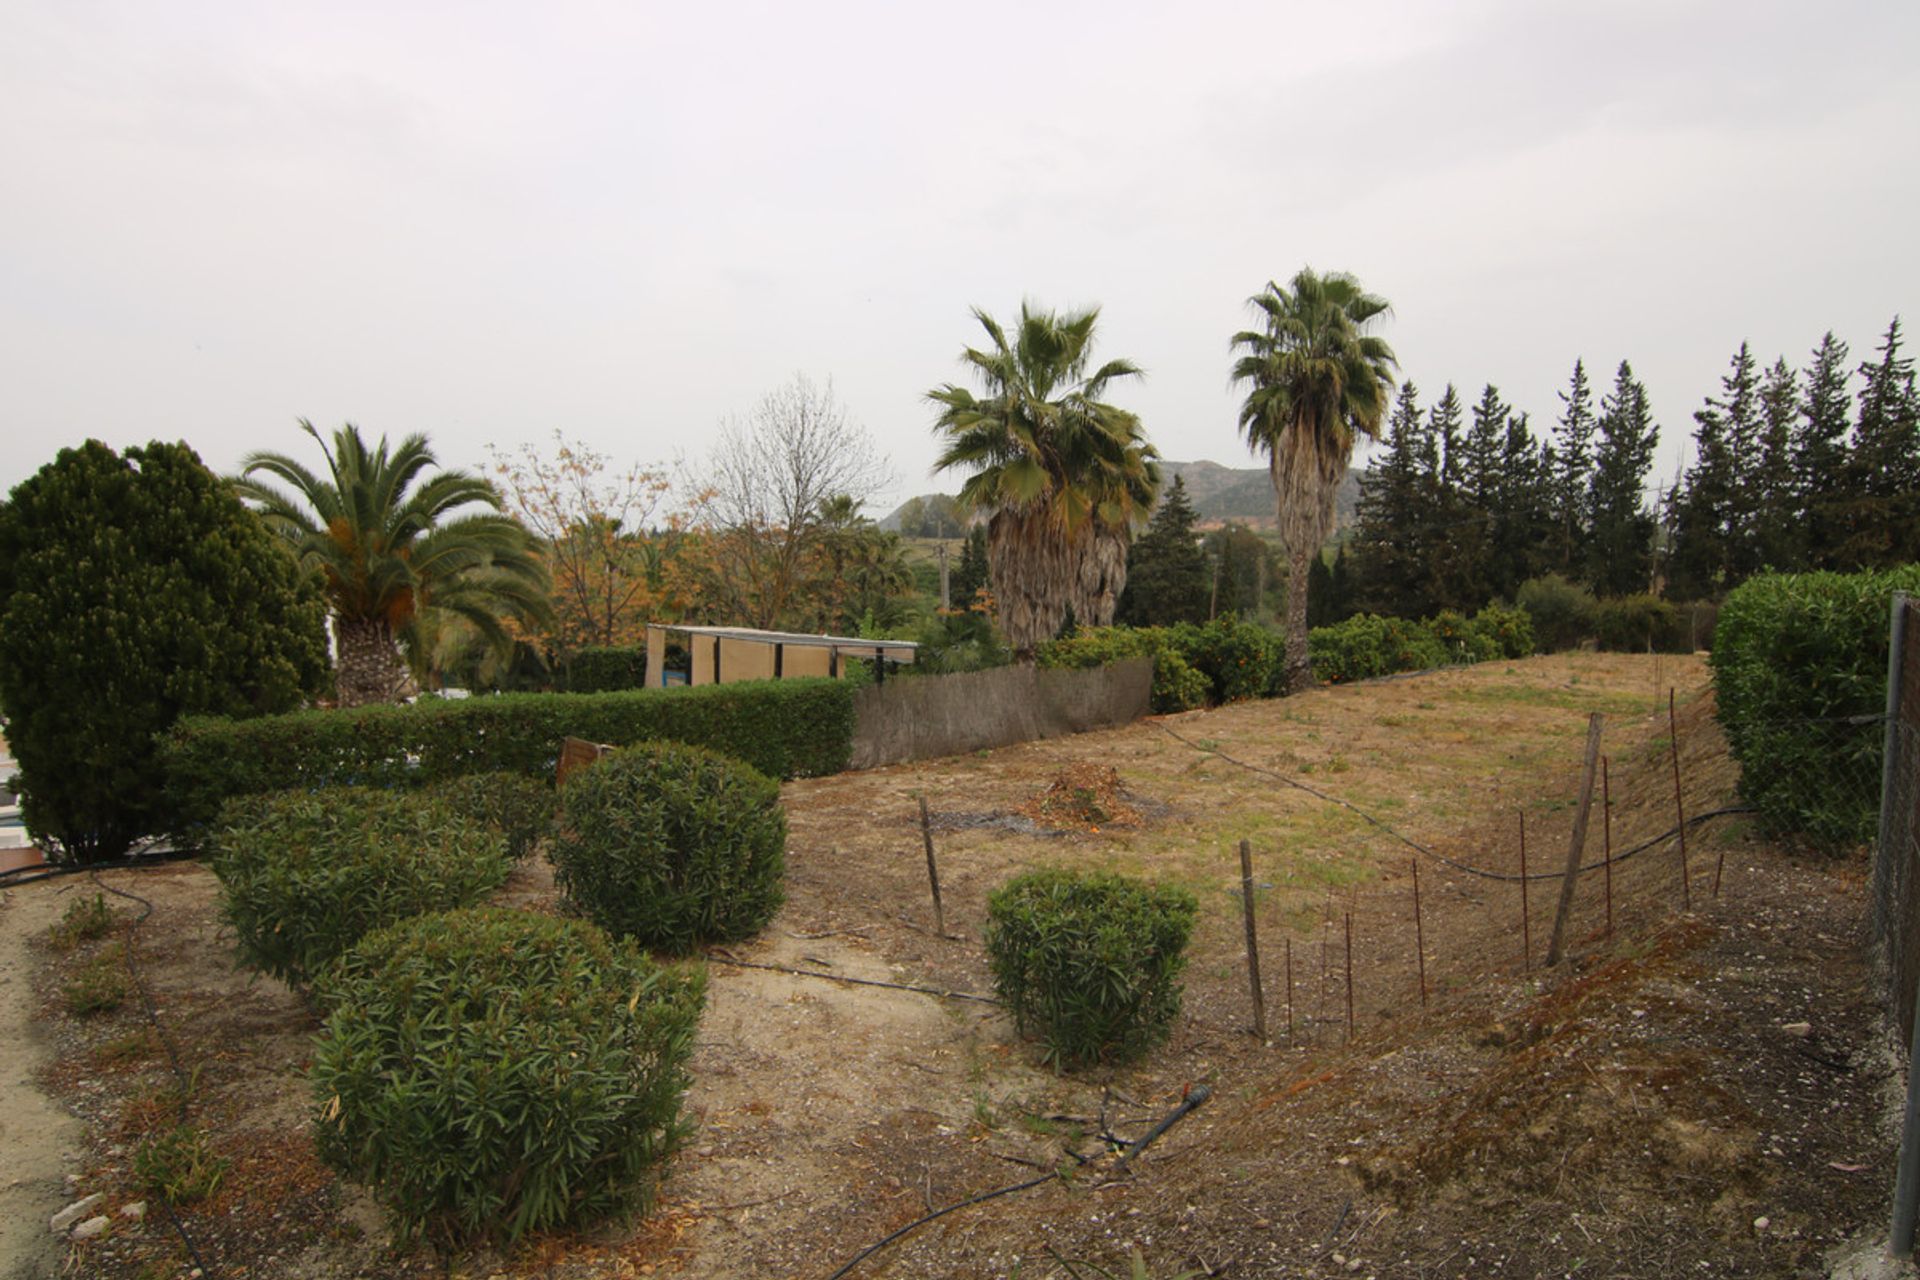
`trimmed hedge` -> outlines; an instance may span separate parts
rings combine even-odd
[[[330,971],[323,994],[331,1010],[311,1071],[317,1150],[330,1167],[371,1187],[391,1212],[404,1240],[425,1234],[445,1244],[491,1235],[506,1238],[646,1206],[661,1164],[690,1129],[680,1115],[695,1031],[705,995],[703,970],[655,966],[634,943],[617,943],[589,923],[484,907],[416,918],[367,937]]]
[[[331,788],[242,798],[224,809],[212,866],[223,887],[222,916],[234,930],[243,962],[291,985],[309,985],[335,959],[371,931],[426,912],[473,904],[504,882],[510,869],[505,837],[445,803],[415,793],[363,788]]]
[[[1197,901],[1189,891],[1110,874],[1043,870],[1016,877],[989,896],[986,944],[996,986],[1022,1033],[1039,1033],[1048,1059],[1056,1068],[1135,1058],[1165,1039],[1180,1008],[1185,951],[1197,913]]]
[[[1804,833],[1819,842],[1842,846],[1874,838],[1883,747],[1890,600],[1896,589],[1920,594],[1920,564],[1887,571],[1853,574],[1766,575],[1749,580],[1731,594],[1719,611],[1711,656],[1718,717],[1741,770],[1741,792],[1773,830]]]
[[[430,783],[474,773],[504,771],[551,778],[562,738],[571,736],[620,745],[667,739],[719,750],[773,777],[821,776],[844,770],[849,762],[854,724],[852,690],[845,682],[823,679],[793,679],[695,687],[593,694],[515,694],[336,710],[319,710],[240,721],[197,716],[177,723],[162,750],[173,799],[184,817],[175,839],[191,843],[230,796],[348,784],[388,788]]]
[[[574,693],[593,693],[646,688],[646,650],[645,645],[585,647],[574,653],[564,664],[567,691]]]
[[[645,945],[683,954],[701,943],[747,937],[768,923],[782,902],[787,829],[776,783],[742,762],[696,747],[657,741],[616,752],[571,776],[562,791],[558,831],[549,850],[556,878],[570,906],[618,936],[632,937]]]

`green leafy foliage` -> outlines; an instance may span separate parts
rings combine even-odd
[[[188,1205],[209,1197],[220,1187],[231,1161],[213,1152],[205,1132],[181,1123],[147,1139],[134,1150],[132,1162],[134,1174],[150,1190],[175,1205]]]
[[[1315,678],[1330,683],[1343,683],[1403,672],[1425,670],[1447,665],[1450,657],[1444,644],[1425,623],[1362,613],[1329,627],[1314,630],[1308,638]]]
[[[1170,629],[1172,641],[1188,665],[1202,673],[1210,683],[1209,697],[1214,703],[1225,703],[1279,693],[1284,677],[1284,654],[1281,636],[1257,623],[1237,618],[1217,618],[1201,625],[1183,624]]]
[[[489,1235],[515,1239],[526,1233],[645,1207],[661,1165],[688,1131],[679,1111],[689,1079],[686,1067],[704,997],[704,971],[654,965],[633,942],[617,943],[592,924],[488,907],[415,918],[365,937],[327,976],[322,994],[331,1009],[311,1071],[318,1153],[337,1171],[370,1186],[389,1209],[402,1237],[456,1242]]]
[[[567,692],[592,693],[645,688],[647,656],[644,645],[585,647],[575,652],[565,663]]]
[[[449,811],[473,819],[499,832],[505,839],[509,857],[517,862],[527,857],[539,841],[550,835],[557,805],[555,790],[542,779],[524,774],[499,771],[459,776],[426,786],[422,793],[432,801],[446,806]]]
[[[1449,662],[1462,665],[1491,660],[1501,656],[1497,645],[1491,637],[1475,629],[1471,621],[1457,610],[1443,610],[1425,622],[1427,627],[1444,648]]]
[[[67,906],[60,921],[49,929],[49,942],[57,950],[69,950],[83,941],[93,941],[105,936],[113,927],[115,914],[102,893],[96,893],[91,896],[76,899]]]
[[[1531,616],[1525,609],[1494,602],[1483,608],[1470,622],[1472,633],[1489,643],[1492,651],[1479,660],[1514,659],[1530,656],[1536,651],[1535,632]]]
[[[1558,574],[1549,574],[1523,582],[1517,594],[1517,605],[1529,615],[1540,651],[1557,652],[1575,647],[1593,634],[1598,604],[1590,591]]]
[[[423,913],[476,903],[505,880],[510,867],[506,837],[446,803],[413,793],[362,788],[329,788],[242,799],[225,810],[215,841],[214,871],[223,885],[223,916],[234,930],[243,962],[293,985],[312,984],[328,964],[371,931]]]
[[[194,839],[230,796],[338,785],[402,787],[482,772],[507,771],[552,778],[563,737],[624,745],[659,739],[702,745],[736,756],[773,777],[816,776],[842,771],[850,758],[853,728],[852,689],[840,680],[788,679],[695,687],[591,694],[512,694],[452,701],[432,698],[410,706],[375,705],[346,711],[308,712],[248,721],[195,718],[177,724],[164,749],[167,777],[183,816],[178,840]]]
[[[1720,609],[1711,658],[1718,716],[1741,771],[1741,792],[1773,830],[1803,833],[1821,843],[1844,846],[1873,837],[1878,806],[1877,788],[1845,785],[1850,779],[1879,779],[1882,761],[1890,600],[1896,589],[1920,593],[1920,565],[1858,574],[1761,575],[1736,588]]]
[[[1164,1040],[1179,1010],[1186,948],[1197,913],[1197,902],[1187,890],[1106,874],[1044,870],[1016,877],[989,896],[986,942],[996,986],[1023,1034],[1038,1033],[1048,1061],[1064,1068],[1134,1058]]]
[[[1090,669],[1138,657],[1151,658],[1154,664],[1151,704],[1154,712],[1163,714],[1193,709],[1206,705],[1212,682],[1188,663],[1171,628],[1114,626],[1101,628],[1082,628],[1071,635],[1043,643],[1037,654],[1038,665],[1044,668]]]
[[[19,769],[24,821],[40,842],[61,860],[88,861],[111,857],[169,824],[169,800],[153,738],[186,714],[250,716],[294,708],[326,680],[324,609],[317,582],[304,578],[262,525],[185,445],[156,443],[120,454],[94,441],[67,451],[18,486],[0,510],[0,708]]]
[[[1594,629],[1601,649],[1620,652],[1687,652],[1691,649],[1683,619],[1672,603],[1652,595],[1643,593],[1599,600],[1594,617]]]
[[[570,777],[562,791],[559,829],[550,849],[557,879],[571,907],[617,935],[631,937],[650,947],[683,953],[702,943],[744,937],[763,927],[782,903],[787,828],[777,784],[744,763],[705,749],[670,743],[651,743],[612,753]]]

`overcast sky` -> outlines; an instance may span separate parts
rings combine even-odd
[[[1112,397],[1138,411],[1164,456],[1245,465],[1226,348],[1253,291],[1303,265],[1352,272],[1395,306],[1384,332],[1428,400],[1451,380],[1469,400],[1489,380],[1544,427],[1576,355],[1605,383],[1624,356],[1649,386],[1670,477],[1698,406],[1742,338],[1798,364],[1829,327],[1866,356],[1891,316],[1920,302],[1920,4],[1772,3],[1026,4],[229,4],[10,0],[0,10],[0,487],[11,487],[69,443],[184,438],[223,471],[253,448],[310,449],[293,420],[430,435],[443,462],[467,465],[558,428],[627,462],[695,458],[716,425],[798,371],[826,380],[894,462],[892,497],[935,489],[926,389],[961,374],[955,357],[978,334],[967,309],[1101,305],[1100,354],[1134,358],[1150,376]]]

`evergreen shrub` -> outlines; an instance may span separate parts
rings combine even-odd
[[[782,903],[787,828],[776,783],[742,762],[705,749],[661,741],[614,752],[570,777],[560,793],[560,815],[549,853],[569,906],[618,936],[631,937],[647,946],[681,954],[703,943],[745,937],[764,927]]]
[[[644,645],[585,647],[574,653],[564,665],[567,692],[592,693],[645,688],[646,684],[647,653]]]
[[[1022,1033],[1040,1036],[1047,1060],[1058,1068],[1133,1059],[1165,1039],[1180,1008],[1185,951],[1197,913],[1197,901],[1189,891],[1109,874],[1043,870],[1016,877],[989,896],[986,942],[995,985]]]
[[[328,973],[322,988],[329,1013],[311,1070],[317,1151],[337,1171],[372,1188],[391,1213],[402,1237],[457,1243],[488,1235],[506,1238],[646,1207],[663,1162],[689,1130],[680,1113],[705,985],[703,970],[655,965],[632,942],[618,943],[589,923],[493,908],[474,908],[410,919],[367,936]]]
[[[1645,653],[1651,650],[1665,653],[1690,651],[1679,614],[1670,602],[1649,593],[1599,599],[1594,618],[1594,629],[1600,648],[1608,651]]]
[[[1740,792],[1773,831],[1803,833],[1820,843],[1841,847],[1875,837],[1883,747],[1890,599],[1897,589],[1920,594],[1920,564],[1886,571],[1853,574],[1819,573],[1757,576],[1734,590],[1720,608],[1710,658],[1718,716],[1741,772]]]
[[[1462,665],[1492,660],[1502,656],[1498,645],[1491,636],[1480,630],[1462,613],[1452,610],[1443,610],[1425,621],[1425,626],[1441,644],[1450,663]]]
[[[512,694],[456,700],[427,699],[411,706],[379,705],[240,720],[189,718],[176,725],[164,747],[167,777],[182,817],[176,839],[193,842],[231,796],[339,785],[406,787],[482,772],[507,771],[551,779],[563,737],[624,745],[659,739],[709,747],[744,760],[763,773],[778,777],[817,776],[841,772],[849,762],[854,724],[852,690],[845,682],[826,679],[788,679],[693,687],[591,694]]]
[[[1487,605],[1472,619],[1470,626],[1473,632],[1487,641],[1492,650],[1481,660],[1516,659],[1531,656],[1535,651],[1535,632],[1532,617],[1524,608],[1495,602]]]
[[[1171,639],[1188,665],[1203,674],[1210,683],[1209,699],[1217,704],[1269,696],[1284,679],[1284,643],[1277,633],[1255,622],[1237,618],[1216,618],[1204,624],[1179,624],[1169,629]]]
[[[1403,672],[1427,670],[1447,665],[1450,659],[1445,646],[1429,627],[1417,621],[1361,613],[1334,625],[1313,630],[1309,635],[1309,654],[1316,679],[1330,683],[1343,683]]]
[[[243,962],[291,985],[311,985],[329,964],[369,932],[419,914],[477,903],[506,879],[510,866],[505,837],[445,802],[413,792],[364,788],[330,788],[245,798],[225,810],[215,840],[214,871],[223,886],[223,916],[235,932]]]
[[[1113,626],[1083,629],[1041,645],[1037,654],[1038,665],[1044,668],[1089,669],[1139,657],[1151,658],[1154,664],[1151,704],[1153,712],[1163,714],[1205,707],[1213,682],[1189,663],[1171,628]]]
[[[0,502],[0,709],[14,756],[25,825],[56,860],[86,862],[117,856],[138,839],[173,826],[172,801],[154,739],[183,715],[255,716],[292,709],[326,684],[325,608],[317,580],[304,575],[265,527],[186,445],[155,443],[120,454],[91,440],[59,455]]]
[[[423,788],[422,794],[433,802],[445,805],[451,812],[469,817],[498,832],[505,839],[509,857],[516,862],[528,857],[537,843],[551,832],[557,804],[556,792],[545,780],[524,774],[496,771],[446,779]]]
[[[1529,615],[1536,643],[1541,652],[1557,652],[1574,648],[1593,635],[1597,603],[1591,592],[1557,574],[1550,574],[1523,582],[1516,595],[1517,606]]]

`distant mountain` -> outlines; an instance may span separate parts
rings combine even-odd
[[[1266,467],[1230,468],[1209,460],[1189,462],[1163,461],[1161,467],[1167,483],[1176,475],[1182,478],[1202,525],[1236,522],[1259,528],[1271,528],[1276,524],[1274,492]],[[1350,468],[1336,496],[1336,529],[1353,524],[1359,493],[1360,469]],[[882,529],[899,530],[902,513],[913,503],[929,503],[943,495],[928,494],[910,500],[878,522]]]

